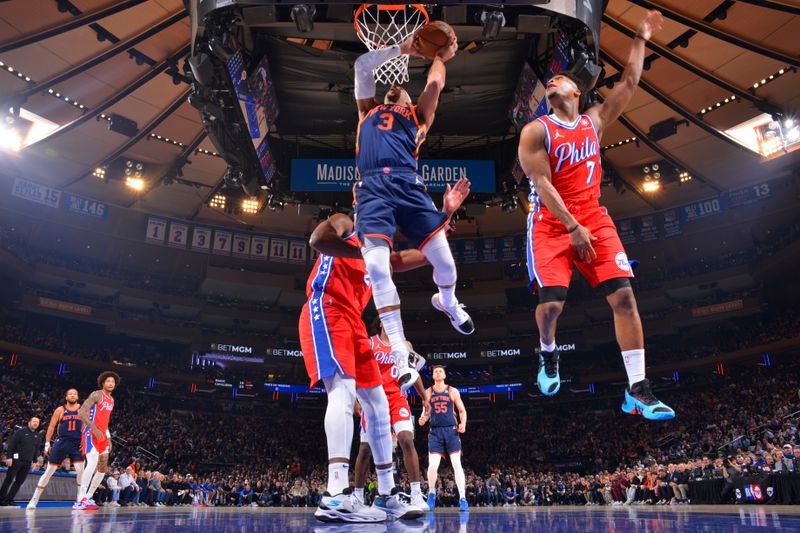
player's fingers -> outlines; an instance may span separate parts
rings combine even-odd
[[[596,259],[597,257],[597,255],[593,247],[592,247],[590,243],[588,246],[588,251],[591,257],[591,259]]]

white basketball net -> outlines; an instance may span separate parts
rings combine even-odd
[[[407,38],[427,23],[429,19],[428,13],[422,4],[398,5],[364,4],[356,10],[354,26],[359,39],[371,50],[383,48],[402,43]],[[408,71],[408,65],[409,55],[402,54],[385,62],[375,69],[375,77],[377,81],[387,85],[396,84],[403,84],[409,80]]]

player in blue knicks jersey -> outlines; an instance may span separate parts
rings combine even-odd
[[[84,466],[84,459],[81,449],[81,439],[83,424],[78,415],[80,406],[78,390],[72,388],[66,391],[65,404],[56,408],[51,418],[46,434],[44,452],[48,460],[48,466],[38,483],[33,496],[27,506],[28,511],[36,509],[39,500],[51,477],[66,459],[70,460],[76,471],[76,480],[79,487]],[[51,440],[55,434],[58,438],[51,448]]]
[[[434,385],[425,391],[426,402],[430,403],[430,409],[422,414],[419,420],[420,425],[424,425],[427,420],[427,413],[430,412],[429,453],[428,480],[429,484],[428,505],[431,510],[435,509],[436,493],[436,485],[439,463],[444,456],[449,456],[453,468],[455,480],[459,493],[459,507],[461,511],[468,511],[465,489],[465,476],[461,461],[462,449],[459,434],[466,431],[467,413],[459,391],[445,383],[446,375],[444,366],[434,366],[432,370]]]
[[[360,120],[357,134],[356,159],[359,180],[354,187],[354,197],[356,230],[362,245],[362,255],[373,286],[373,299],[397,361],[398,381],[403,392],[416,382],[419,373],[407,363],[409,352],[404,335],[400,312],[400,299],[391,275],[390,256],[395,232],[398,228],[409,241],[411,247],[420,249],[433,267],[433,278],[439,290],[432,298],[432,306],[446,314],[457,332],[468,335],[474,331],[472,320],[455,297],[456,267],[444,232],[450,218],[437,209],[427,192],[423,179],[417,173],[417,159],[420,147],[433,122],[440,94],[445,84],[446,71],[445,63],[455,55],[458,45],[454,35],[448,47],[443,47],[434,59],[429,71],[425,87],[414,105],[408,93],[401,87],[394,85],[389,88],[382,104],[375,99],[374,70],[386,61],[401,54],[420,55],[414,50],[416,36],[412,35],[401,44],[371,51],[359,57],[355,64],[355,94]]]

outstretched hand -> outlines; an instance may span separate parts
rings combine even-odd
[[[460,178],[452,188],[448,182],[443,199],[443,211],[451,217],[461,206],[470,193],[471,182],[466,178]]]
[[[423,54],[419,52],[418,47],[418,42],[419,38],[416,32],[410,35],[399,45],[401,54],[405,54],[411,56],[424,58]]]
[[[444,62],[446,62],[453,58],[458,50],[458,41],[455,35],[452,35],[449,46],[440,48],[436,55],[436,57],[440,59]]]
[[[650,40],[651,37],[663,29],[663,16],[658,10],[649,10],[640,24],[638,30],[638,35],[645,40]]]

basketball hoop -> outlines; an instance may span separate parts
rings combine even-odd
[[[429,21],[429,16],[423,4],[395,5],[371,4],[362,4],[355,12],[354,27],[359,38],[370,50],[389,47],[401,43]],[[375,71],[376,80],[384,84],[401,84],[408,81],[408,63],[409,57],[406,53],[382,63]]]

